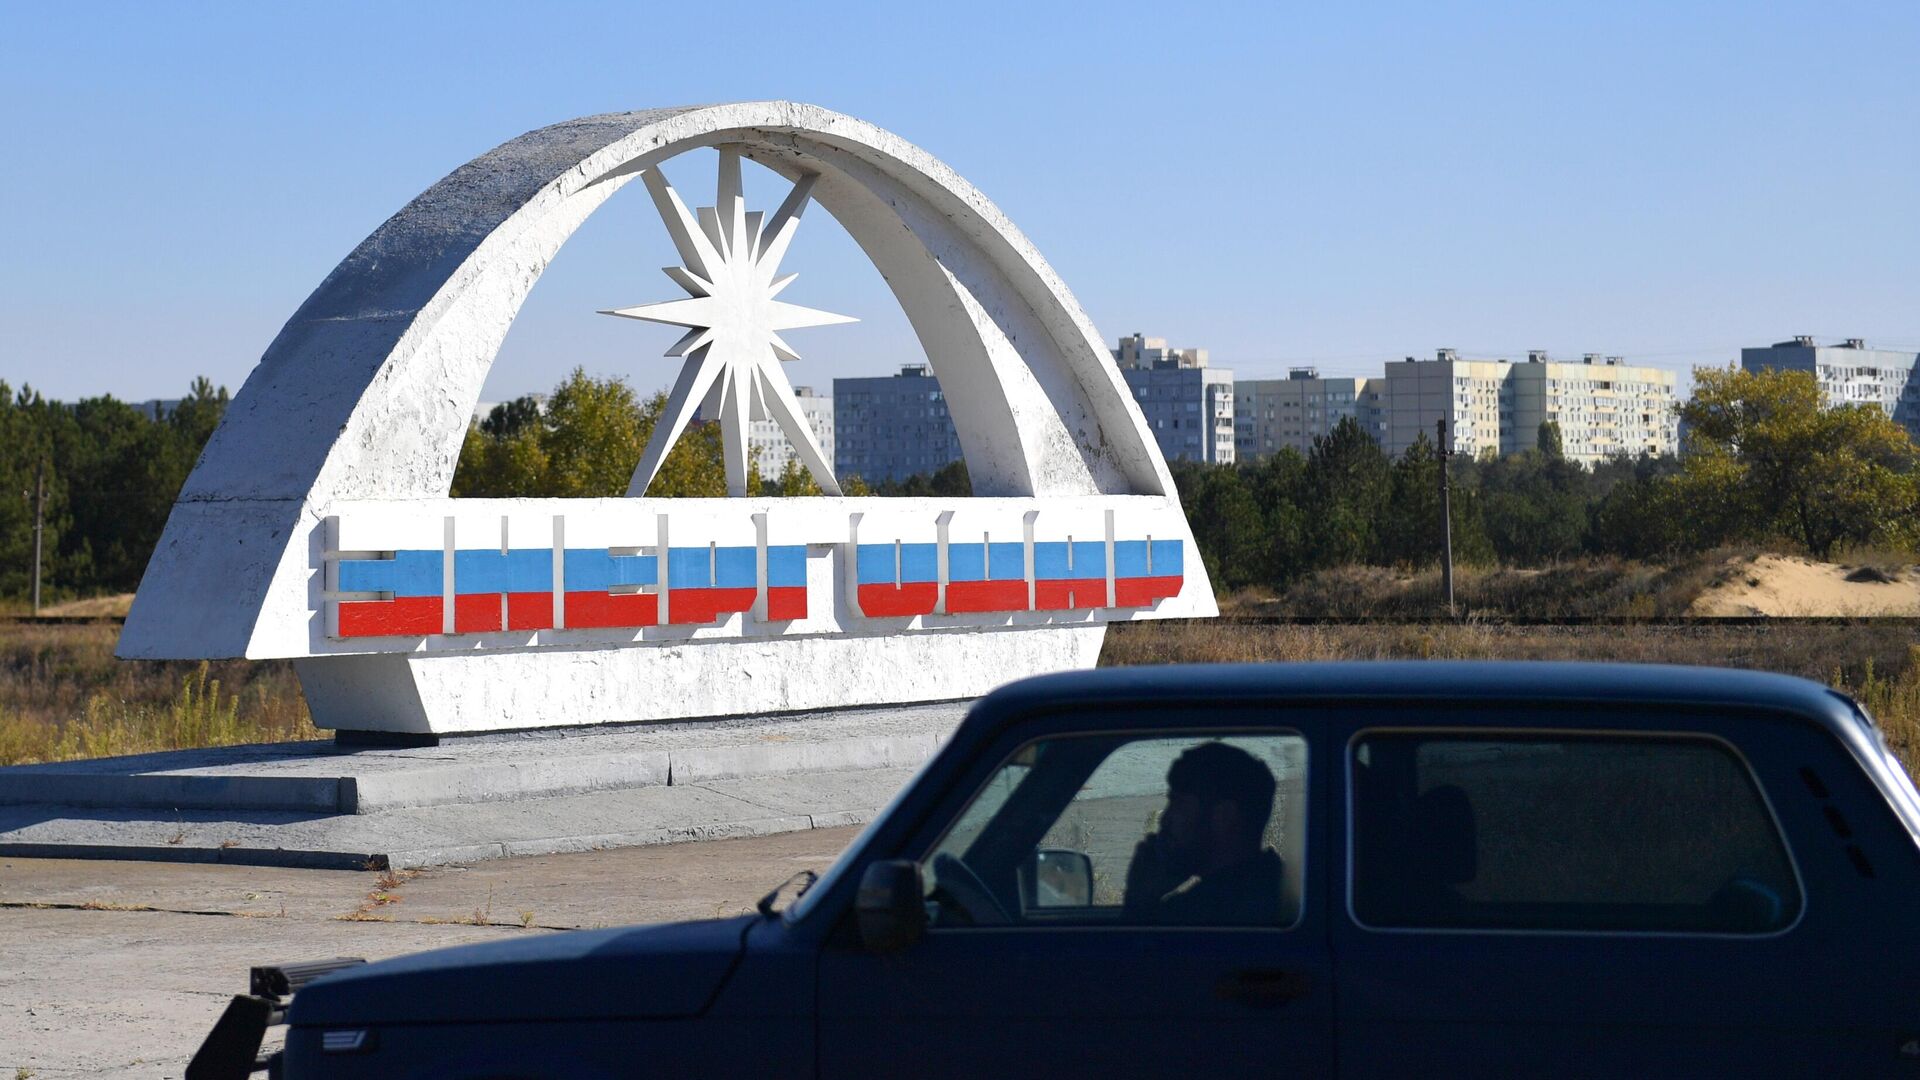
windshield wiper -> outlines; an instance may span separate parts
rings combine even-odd
[[[787,888],[799,881],[799,886],[793,895],[795,900],[805,894],[818,880],[818,876],[813,870],[802,870],[788,878],[760,899],[756,908],[762,916],[770,919],[776,916],[779,910],[775,905],[778,898]]]

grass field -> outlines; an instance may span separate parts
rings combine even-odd
[[[1618,626],[1374,625],[1254,626],[1207,622],[1148,622],[1113,626],[1101,659],[1103,664],[1351,659],[1540,659],[1657,662],[1774,670],[1820,680],[1858,697],[1878,719],[1911,772],[1920,772],[1920,651],[1913,628],[1887,624]],[[317,738],[290,665],[285,662],[152,663],[116,661],[111,654],[118,627],[106,624],[58,625],[0,625],[0,765],[199,746]]]
[[[154,663],[117,661],[112,654],[119,627],[109,624],[46,625],[0,624],[0,764],[105,756],[188,747],[318,738],[322,734],[313,727],[290,664],[279,662]]]

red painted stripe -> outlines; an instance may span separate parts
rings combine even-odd
[[[1024,579],[1002,579],[985,581],[949,582],[946,592],[947,610],[951,613],[1022,611],[1028,608],[1028,588]]]
[[[633,628],[657,625],[658,594],[614,594],[590,591],[569,591],[566,595],[565,620],[569,628]]]
[[[1115,583],[1115,599],[1117,607],[1140,607],[1151,606],[1155,601],[1177,596],[1183,587],[1183,576],[1158,576],[1154,577],[1128,578],[1117,579]]]
[[[1068,579],[1040,580],[1035,582],[1035,610],[1071,610],[1104,607],[1106,603],[1106,582],[1104,578],[1096,579]]]
[[[932,613],[938,600],[938,585],[934,582],[908,583],[898,586],[890,584],[858,585],[857,596],[860,609],[867,617],[896,617]]]
[[[784,621],[805,618],[807,614],[807,589],[803,586],[768,587],[767,617],[769,621]]]
[[[479,594],[456,594],[455,599],[454,633],[493,632],[501,630],[501,594],[495,593]]]
[[[533,630],[552,628],[553,598],[551,592],[516,592],[507,594],[508,630]]]
[[[681,625],[711,623],[719,620],[723,614],[751,610],[757,595],[757,588],[729,588],[679,589],[669,590],[669,623]]]
[[[401,597],[385,601],[343,601],[337,606],[340,637],[420,636],[438,634],[442,631],[442,601],[439,596],[427,597]]]

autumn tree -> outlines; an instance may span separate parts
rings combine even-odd
[[[1872,404],[1824,404],[1813,373],[1793,371],[1748,371],[1730,368],[1697,370],[1694,395],[1679,411],[1689,428],[1689,455],[1680,482],[1690,490],[1689,508],[1697,515],[1710,510],[1706,523],[1743,520],[1790,535],[1815,556],[1824,560],[1840,544],[1884,543],[1910,546],[1920,501],[1915,472],[1916,452],[1908,433]]]
[[[656,393],[642,402],[622,378],[595,379],[576,367],[543,404],[531,395],[498,405],[485,419],[469,426],[451,491],[455,497],[624,497],[639,459],[666,407],[666,394]],[[727,493],[719,424],[693,424],[671,448],[645,494],[655,497],[724,497]],[[749,475],[749,494],[757,494],[761,483],[756,470]]]

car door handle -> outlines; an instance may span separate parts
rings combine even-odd
[[[1279,969],[1245,969],[1228,974],[1216,984],[1216,994],[1218,998],[1257,1008],[1275,1008],[1304,996],[1310,991],[1311,979],[1306,973]]]

